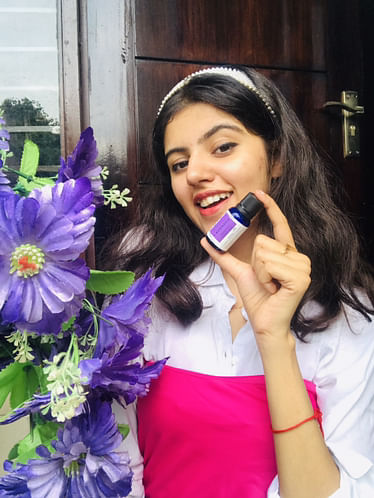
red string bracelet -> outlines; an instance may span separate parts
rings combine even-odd
[[[322,413],[320,410],[316,409],[315,408],[314,413],[311,417],[309,417],[295,425],[285,429],[276,430],[272,428],[271,429],[274,434],[277,434],[287,432],[299,427],[304,424],[314,419],[318,420],[318,421],[321,426],[322,420]]]

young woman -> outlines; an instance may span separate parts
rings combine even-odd
[[[166,274],[152,307],[152,323],[144,353],[145,362],[169,358],[159,379],[153,382],[148,395],[121,415],[129,421],[132,430],[125,442],[132,458],[134,474],[132,497],[171,498],[350,497],[374,497],[374,327],[373,323],[374,285],[372,272],[360,257],[357,237],[345,214],[335,206],[330,188],[332,180],[293,111],[275,86],[256,71],[246,68],[217,67],[196,72],[178,83],[163,100],[155,123],[153,135],[154,183],[162,186],[151,198],[141,199],[140,219],[121,241],[117,257],[121,267],[142,273],[152,266],[157,275]],[[226,253],[215,250],[204,236],[228,209],[236,205],[251,191],[264,207],[245,232]]]

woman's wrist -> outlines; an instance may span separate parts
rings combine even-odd
[[[296,342],[294,337],[290,330],[286,332],[280,333],[272,335],[273,334],[262,334],[256,336],[257,345],[263,362],[265,362],[277,360],[278,361],[280,357],[285,359],[287,357],[292,358],[296,358]]]

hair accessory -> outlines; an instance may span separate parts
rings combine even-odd
[[[276,430],[272,428],[271,429],[274,434],[277,434],[287,432],[297,428],[306,423],[314,419],[316,419],[319,423],[321,427],[322,421],[322,413],[319,409],[315,409],[313,415],[295,425],[285,429]]]
[[[175,85],[167,94],[162,101],[157,113],[158,117],[164,106],[169,99],[182,88],[188,84],[191,80],[198,76],[206,74],[213,74],[229,77],[235,80],[257,95],[260,98],[271,115],[276,116],[275,112],[262,93],[257,88],[251,78],[244,72],[238,69],[227,67],[212,67],[195,72],[189,75]]]

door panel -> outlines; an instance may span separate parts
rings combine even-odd
[[[208,65],[220,63],[239,63],[255,67],[274,80],[290,101],[313,139],[330,157],[348,192],[346,208],[359,217],[366,216],[363,211],[364,201],[362,159],[344,159],[342,149],[341,115],[324,113],[322,106],[327,100],[339,100],[341,89],[362,89],[362,70],[360,54],[359,19],[359,5],[345,0],[262,0],[238,0],[231,2],[220,0],[191,1],[187,0],[137,0],[133,6],[133,14],[136,43],[134,54],[134,72],[137,84],[136,93],[137,110],[135,121],[138,137],[136,162],[139,166],[133,169],[132,178],[146,183],[145,174],[150,130],[159,102],[171,86],[185,75]]]
[[[172,86],[185,76],[207,66],[194,64],[159,61],[138,60],[136,64],[137,90],[137,128],[139,132],[138,153],[138,170],[136,174],[137,181],[148,184],[147,175],[147,166],[149,162],[150,140],[152,127],[160,102]],[[298,111],[299,117],[307,124],[311,134],[318,129],[317,138],[326,148],[328,133],[325,116],[320,110],[327,97],[326,78],[324,74],[319,72],[313,73],[298,71],[260,69],[261,73],[272,79],[285,94],[292,104]],[[314,95],[314,101],[305,100],[305,93]],[[148,84],[152,80],[152,85]]]
[[[315,70],[325,70],[325,24],[327,6],[325,0],[260,0],[237,0],[233,1],[221,0],[137,0],[135,4],[136,34],[136,57],[158,58],[189,61],[228,62],[275,67],[301,68],[311,68]]]
[[[100,16],[101,1],[86,2],[92,19],[96,18],[100,29],[112,34],[111,51],[99,44],[93,44],[89,50],[91,71],[90,76],[90,96],[91,114],[97,121],[103,117],[108,126],[100,127],[100,149],[110,148],[116,181],[125,186],[143,184],[142,191],[148,189],[146,169],[149,162],[149,141],[151,128],[160,102],[171,86],[187,74],[206,66],[223,63],[243,64],[255,67],[274,80],[290,101],[312,137],[329,155],[337,172],[342,177],[347,190],[346,209],[352,212],[366,239],[374,241],[370,210],[374,210],[370,190],[365,184],[372,175],[368,157],[362,156],[358,159],[343,159],[341,116],[321,111],[325,101],[339,100],[341,90],[358,90],[361,105],[365,105],[362,93],[363,86],[362,43],[360,35],[360,8],[371,0],[349,1],[345,0],[237,0],[231,2],[221,0],[110,0],[120,13],[116,25],[123,26],[123,32],[119,35],[107,16]],[[97,102],[103,102],[127,124],[115,130],[111,129],[111,112],[97,114]],[[116,86],[110,87],[110,76],[106,80],[106,86],[101,85],[102,75],[111,73],[116,79]],[[111,148],[113,131],[124,139],[118,142],[119,150]],[[366,33],[374,23],[365,17]],[[120,96],[112,88],[122,88]],[[362,123],[370,121],[366,114]]]

